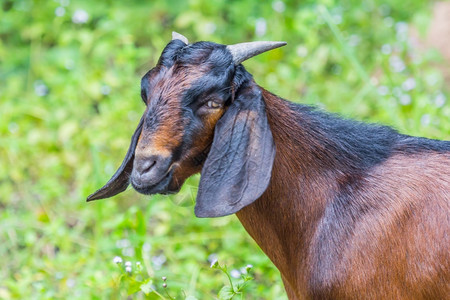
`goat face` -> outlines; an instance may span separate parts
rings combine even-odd
[[[213,137],[214,128],[218,120],[223,115],[225,108],[231,101],[231,87],[234,71],[231,54],[227,51],[225,46],[211,43],[199,43],[188,46],[179,40],[173,40],[165,48],[157,66],[146,74],[142,80],[142,97],[147,106],[143,119],[143,128],[136,147],[133,168],[131,175],[131,184],[137,191],[146,194],[177,192],[186,178],[200,171]]]
[[[105,186],[89,197],[87,201],[110,197],[126,189],[129,183],[139,192],[144,194],[167,193],[177,192],[188,177],[201,171],[201,178],[195,211],[198,217],[212,217],[232,214],[259,198],[269,184],[275,149],[265,110],[265,105],[261,95],[261,91],[240,63],[244,60],[258,54],[281,46],[286,43],[262,42],[247,43],[228,46],[207,42],[200,42],[188,45],[186,38],[174,33],[174,38],[164,49],[157,65],[141,79],[141,96],[146,105],[146,109],[134,134],[127,154],[120,168]]]

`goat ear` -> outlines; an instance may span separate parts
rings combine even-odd
[[[136,146],[140,135],[142,130],[143,122],[144,118],[142,117],[137,128],[134,133],[132,137],[131,143],[128,150],[126,155],[120,167],[108,182],[101,188],[94,193],[87,197],[87,201],[91,201],[101,199],[108,198],[126,190],[129,184],[129,177],[131,173],[133,167],[134,155]]]
[[[260,197],[269,185],[275,153],[275,147],[265,110],[265,106],[260,88],[253,82],[240,88],[229,108],[216,125],[212,146],[201,172],[201,176],[195,209],[196,217],[216,217],[228,215],[235,213],[244,207],[250,204]]]

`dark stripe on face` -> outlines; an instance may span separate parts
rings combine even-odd
[[[222,99],[228,99],[231,94],[231,83],[233,76],[234,71],[234,67],[231,66],[223,70],[218,76],[216,71],[211,71],[196,80],[188,90],[184,94],[182,102],[184,106],[195,107],[205,102],[206,97],[213,94],[217,97],[219,97]]]

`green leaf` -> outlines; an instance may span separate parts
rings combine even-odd
[[[240,280],[236,283],[235,288],[236,286],[236,291],[237,291],[241,292],[245,287],[248,283],[248,280],[244,279],[242,280]]]
[[[144,294],[148,296],[153,290],[151,286],[152,285],[152,281],[149,277],[149,279],[147,279],[140,285],[140,289]]]
[[[220,300],[228,300],[233,298],[235,294],[235,293],[231,288],[230,286],[224,286],[220,291],[218,295],[218,296]]]
[[[134,280],[130,279],[132,280],[129,280],[128,293],[128,295],[131,295],[136,293],[141,290],[141,282]]]

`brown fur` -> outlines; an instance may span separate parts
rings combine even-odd
[[[436,154],[432,152],[412,155],[394,155],[362,177],[340,173],[334,160],[327,156],[327,150],[318,140],[322,133],[304,129],[300,124],[308,125],[311,121],[307,115],[302,115],[292,110],[285,101],[262,89],[269,122],[276,148],[276,155],[269,186],[261,198],[237,213],[239,219],[245,228],[280,271],[289,299],[444,299],[449,293],[449,248],[450,242],[447,231],[450,207],[450,167],[450,154]],[[175,66],[163,72],[159,71],[153,79],[152,95],[147,108],[160,117],[160,121],[149,130],[143,129],[136,151],[136,156],[161,155],[170,155],[182,140],[184,122],[180,112],[181,91],[187,89],[201,74],[202,70],[183,72]],[[171,188],[180,188],[186,178],[201,171],[202,163],[213,139],[214,127],[226,109],[218,109],[215,113],[204,114],[202,121],[203,127],[194,143],[175,168]],[[356,212],[365,212],[351,215],[351,210],[336,215],[330,224],[330,215],[336,214],[332,205],[334,197],[340,193],[347,193],[347,189],[352,189],[352,205],[361,206]],[[319,160],[326,163],[318,165]]]
[[[271,179],[268,187],[259,199],[236,213],[245,228],[280,271],[289,299],[443,299],[450,294],[449,232],[450,168],[450,153],[420,152],[413,154],[395,154],[361,174],[343,169],[321,141],[326,134],[312,124],[311,115],[292,110],[287,102],[258,87],[263,93],[267,116],[276,150]],[[150,96],[147,100],[146,117],[135,153],[137,160],[156,155],[167,157],[176,153],[183,141],[184,129],[190,120],[183,117],[181,101],[184,92],[206,73],[208,66],[204,64],[193,67],[174,64],[169,68],[161,66],[152,71],[148,79]],[[214,129],[227,108],[221,108],[204,114],[197,112],[201,120],[201,129],[196,129],[193,140],[176,160],[170,190],[177,190],[190,175],[200,172],[214,137]],[[214,94],[207,94],[208,99],[214,99]]]
[[[144,159],[153,155],[158,155],[164,157],[170,156],[180,144],[183,138],[184,121],[181,115],[181,107],[180,102],[183,95],[183,91],[187,90],[197,80],[202,76],[205,71],[204,67],[195,68],[182,66],[176,64],[169,68],[162,66],[154,70],[150,75],[148,79],[150,87],[152,91],[151,97],[146,99],[147,105],[145,114],[157,115],[159,119],[150,124],[146,120],[135,151],[135,155],[137,159]],[[197,159],[206,149],[213,137],[214,127],[216,123],[223,113],[223,109],[216,112],[205,116],[203,131],[190,149],[186,156],[179,160],[182,162],[176,166],[174,173],[173,181],[171,185],[173,189],[178,189],[188,177],[201,171],[201,163]]]
[[[223,114],[225,110],[219,109],[213,113],[204,116],[202,121],[203,127],[201,131],[186,155],[180,160],[181,162],[175,170],[171,187],[178,188],[182,185],[187,178],[201,171],[203,161],[206,157],[210,145],[213,138],[214,130],[214,126]]]
[[[197,217],[216,217],[236,213],[242,224],[280,271],[289,299],[444,299],[450,295],[450,240],[448,235],[450,207],[450,143],[404,136],[386,127],[349,122],[316,112],[304,106],[294,106],[259,87],[241,65],[234,66],[232,54],[224,46],[206,42],[187,45],[180,41],[172,41],[163,52],[158,65],[143,77],[141,93],[147,105],[146,111],[133,135],[129,149],[121,166],[106,185],[88,197],[88,201],[110,197],[125,190],[130,182],[137,191],[147,194],[176,192],[190,175],[202,171],[195,211]],[[207,104],[215,99],[218,108]]]
[[[290,110],[284,101],[268,92],[264,92],[267,114],[277,150],[270,185],[261,198],[237,213],[239,219],[246,229],[281,272],[290,299],[444,299],[450,295],[449,279],[450,263],[449,251],[450,241],[448,236],[450,189],[450,154],[436,154],[432,152],[413,155],[395,155],[371,170],[352,191],[355,199],[351,204],[365,206],[364,214],[348,216],[343,212],[329,224],[333,197],[341,191],[342,185],[350,179],[332,169],[320,170],[315,161],[322,150],[313,135],[318,133],[307,132],[291,120],[302,118],[305,123],[308,118]]]

